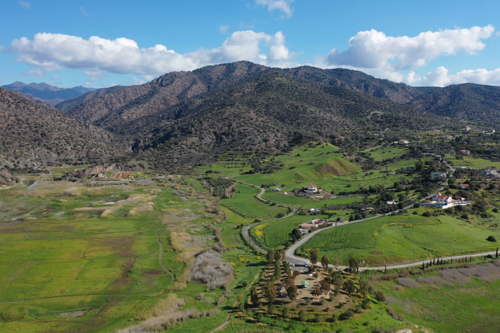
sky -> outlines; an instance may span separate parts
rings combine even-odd
[[[343,1],[333,0],[164,0],[160,1],[112,0],[1,0],[0,5],[0,86],[16,81],[46,83],[62,87],[84,86],[98,88],[120,85],[142,84],[166,73],[177,71],[190,71],[205,66],[244,60],[272,67],[288,68],[306,65],[322,68],[347,68],[361,71],[376,77],[417,86],[443,86],[468,82],[500,86],[500,1],[496,0],[444,0],[420,1],[358,0]]]

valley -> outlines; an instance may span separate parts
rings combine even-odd
[[[0,332],[284,332],[455,332],[468,321],[471,329],[492,332],[498,320],[493,314],[500,301],[493,295],[500,279],[498,255],[500,192],[500,135],[494,131],[497,116],[484,114],[487,105],[479,103],[475,112],[464,116],[460,102],[445,110],[431,107],[428,100],[446,100],[450,90],[470,96],[499,88],[455,87],[421,89],[378,79],[351,70],[321,70],[306,66],[293,69],[276,69],[245,62],[205,67],[191,72],[170,73],[138,86],[98,89],[56,105],[56,109],[0,88],[0,260]]]

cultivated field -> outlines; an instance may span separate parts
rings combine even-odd
[[[494,251],[497,246],[486,240],[489,235],[500,237],[500,232],[486,226],[476,225],[448,216],[426,217],[409,214],[401,216],[387,216],[362,222],[330,229],[322,232],[314,237],[299,249],[299,253],[306,253],[312,249],[317,249],[320,256],[327,255],[333,263],[345,264],[349,257],[353,256],[371,266],[410,262],[428,258],[466,253]]]

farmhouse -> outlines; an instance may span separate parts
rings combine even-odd
[[[399,203],[396,201],[387,201],[387,205],[393,206],[391,205],[396,205]]]
[[[464,189],[468,190],[469,188],[469,184],[460,184],[459,187],[460,189]]]
[[[317,225],[312,223],[304,223],[300,225],[299,228],[304,230],[308,230],[312,229],[317,228]]]
[[[447,176],[447,172],[433,172],[431,175],[432,178],[443,178]]]
[[[309,185],[303,190],[307,193],[314,193],[318,192],[318,189],[316,185],[312,184]]]
[[[468,155],[470,155],[470,151],[468,150],[460,150],[459,152],[464,155],[470,156]]]
[[[281,190],[281,188],[274,188],[273,187],[272,192],[280,192]]]
[[[489,176],[498,177],[499,175],[497,171],[498,170],[492,169],[485,169],[487,170],[483,170],[483,174],[487,176]]]
[[[439,192],[433,196],[432,199],[434,201],[440,202],[443,203],[449,203],[453,201],[452,197],[444,195]]]
[[[311,215],[320,213],[320,209],[316,208],[310,208],[308,211],[309,215],[310,213]]]
[[[438,192],[430,199],[432,200],[428,200],[420,205],[425,206],[429,206],[431,207],[445,209],[460,205],[469,205],[471,201],[466,201],[465,198],[460,198],[460,200],[456,200],[451,197]]]
[[[409,140],[405,139],[401,139],[397,142],[400,144],[409,144]]]

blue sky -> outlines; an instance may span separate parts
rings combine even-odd
[[[171,71],[192,70],[207,65],[244,60],[282,68],[309,65],[324,68],[342,67],[360,70],[374,76],[415,85],[444,85],[467,82],[500,85],[500,65],[499,61],[500,41],[500,1],[486,0],[474,2],[458,0],[420,1],[356,0],[347,1],[291,0],[255,0],[207,1],[201,0],[169,1],[53,0],[2,0],[0,7],[0,85],[17,81],[28,82],[45,82],[64,87],[81,85],[98,88],[118,84],[122,85],[139,84]]]

